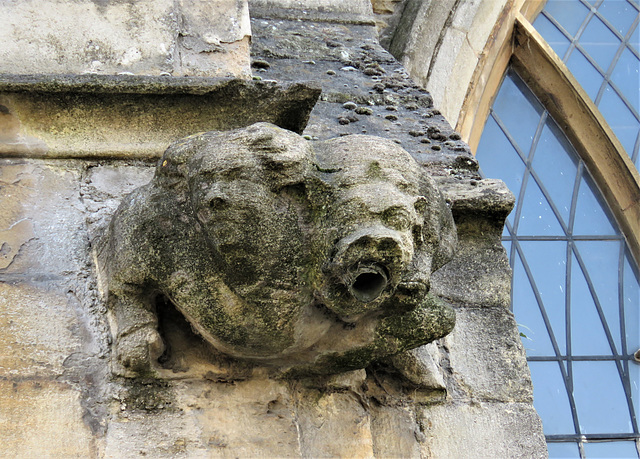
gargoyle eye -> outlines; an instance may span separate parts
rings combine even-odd
[[[218,196],[209,200],[209,208],[213,211],[221,210],[222,209],[226,207],[227,203],[226,199]]]
[[[382,217],[385,224],[397,230],[405,230],[409,228],[410,222],[410,217],[405,209],[401,208],[393,207],[395,208],[390,208],[384,211]]]
[[[427,199],[423,196],[419,196],[416,200],[414,204],[414,207],[416,211],[419,215],[423,215],[426,213],[428,205]]]

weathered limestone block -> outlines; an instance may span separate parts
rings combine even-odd
[[[57,292],[51,287],[45,288],[24,284],[14,285],[0,281],[0,350],[0,378],[19,378],[52,376],[56,377],[62,375],[64,371],[63,365],[66,358],[74,352],[79,352],[81,348],[81,338],[72,332],[77,325],[75,314],[69,307],[68,300],[59,286]]]
[[[78,186],[80,174],[79,165],[73,163],[57,164],[41,162],[29,162],[17,159],[0,159],[0,209],[0,275],[28,274],[31,278],[42,274],[60,276],[79,271],[86,262],[86,250],[87,244]]]
[[[433,181],[407,153],[390,140],[364,136],[350,136],[313,144],[293,133],[262,122],[242,130],[199,134],[174,143],[160,160],[153,182],[129,195],[121,204],[96,252],[103,287],[108,294],[115,345],[115,371],[130,376],[159,371],[155,363],[165,350],[159,331],[154,300],[159,292],[166,296],[205,340],[222,353],[297,373],[335,373],[364,367],[376,359],[414,348],[450,333],[454,323],[453,309],[429,294],[431,273],[451,259],[457,238],[452,216]]]
[[[374,457],[381,458],[407,458],[420,457],[420,446],[418,440],[422,435],[416,422],[414,410],[410,408],[398,406],[394,407],[381,405],[377,406],[371,406],[371,428],[373,440],[373,447]]]
[[[180,16],[178,23],[179,30],[177,43],[180,67],[175,70],[177,74],[210,76],[210,75],[250,77],[249,60],[249,49],[251,32],[247,0],[178,0]]]
[[[339,0],[249,0],[249,6],[252,17],[277,18],[312,21],[320,21],[344,23],[368,23],[373,24],[372,6],[370,0],[351,0],[346,2]]]
[[[286,383],[258,377],[245,381],[218,383],[208,380],[175,381],[173,387],[161,387],[141,384],[138,389],[117,395],[119,402],[112,407],[113,414],[105,440],[105,457],[128,457],[144,454],[148,457],[174,457],[183,455],[187,457],[300,457],[299,435],[294,403]]]
[[[547,452],[540,420],[532,405],[528,403],[476,403],[472,404],[450,404],[425,408],[418,414],[421,433],[421,457],[449,459],[450,458],[482,458],[487,457],[510,458],[547,458]]]
[[[36,457],[97,457],[98,453],[90,430],[83,421],[83,412],[80,402],[80,393],[65,383],[34,379],[25,379],[21,381],[0,381],[0,428],[2,443],[0,455],[4,457],[29,458]]]
[[[516,326],[513,314],[506,308],[459,308],[457,312],[458,327],[443,340],[449,351],[449,359],[452,371],[452,377],[456,380],[458,396],[475,400],[483,400],[531,403],[533,399],[532,385],[520,337],[512,331]]]
[[[86,218],[90,240],[94,240],[99,234],[103,233],[124,195],[147,183],[152,179],[154,170],[147,166],[103,165],[105,166],[89,168],[83,178],[81,186],[81,191],[87,211]]]
[[[317,402],[311,404],[309,399],[300,404],[297,414],[301,433],[300,442],[304,457],[346,457],[369,458],[374,457],[370,414],[358,398],[352,393],[323,393],[319,392]]]
[[[300,83],[280,84],[274,81],[256,81],[228,78],[173,77],[125,75],[39,75],[0,74],[0,155],[31,157],[70,158],[104,157],[109,158],[156,158],[161,156],[167,144],[192,133],[213,130],[226,130],[247,126],[256,122],[265,121],[296,132],[302,132],[321,90],[312,84]]]
[[[25,0],[17,2],[0,2],[0,14],[6,26],[0,29],[0,73],[17,73],[26,74],[47,73],[68,74],[92,73],[115,74],[124,72],[143,75],[173,74],[177,76],[189,75],[250,77],[249,56],[250,29],[247,0],[222,0],[210,1],[188,0],[142,0],[131,2],[92,0],[80,0],[72,2],[61,0]]]
[[[451,201],[459,236],[458,250],[455,259],[434,275],[433,282],[434,292],[456,303],[476,307],[501,307],[507,309],[511,302],[510,293],[511,272],[505,250],[501,243],[500,236],[506,217],[511,210],[515,201],[514,196],[502,181],[491,179],[473,180],[450,180],[440,181],[440,185],[447,199]]]

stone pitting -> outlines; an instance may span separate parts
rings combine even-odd
[[[124,198],[97,250],[98,267],[106,284],[114,338],[116,373],[130,376],[154,374],[165,346],[157,328],[154,299],[159,292],[170,299],[194,329],[219,351],[233,357],[251,360],[295,374],[337,373],[365,367],[374,360],[423,345],[450,333],[455,321],[454,311],[429,293],[431,274],[452,258],[457,236],[451,213],[433,181],[406,151],[390,140],[369,136],[353,135],[321,142],[310,142],[295,134],[265,122],[242,129],[198,134],[173,143],[161,158],[152,181]]]

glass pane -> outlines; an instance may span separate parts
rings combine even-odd
[[[606,319],[618,352],[622,351],[622,344],[620,330],[619,297],[618,289],[619,271],[620,241],[579,241],[575,244],[585,265]]]
[[[590,11],[578,1],[568,0],[549,0],[544,7],[544,11],[552,16],[571,36],[575,36],[585,18]]]
[[[508,75],[504,80],[493,106],[493,110],[525,156],[528,156],[533,139],[543,111],[538,101],[532,96],[530,92],[518,78],[512,75]]]
[[[582,433],[633,433],[627,402],[624,393],[622,383],[617,370],[615,362],[607,361],[597,361],[583,362],[575,361],[573,365],[574,396],[579,420]]]
[[[629,366],[630,377],[631,383],[631,394],[633,402],[634,409],[637,417],[640,413],[640,364],[632,362]]]
[[[629,109],[620,98],[616,92],[608,85],[598,106],[603,115],[629,155],[633,150],[639,126],[638,121]]]
[[[640,286],[637,273],[632,267],[632,260],[630,254],[627,252],[625,259],[623,278],[624,310],[625,320],[625,332],[627,343],[627,354],[634,354],[640,347]],[[639,367],[640,364],[632,364],[632,366]]]
[[[502,243],[507,255],[507,257],[510,257],[511,247],[511,242],[509,241],[503,241]]]
[[[622,459],[631,458],[638,458],[638,454],[635,442],[631,441],[617,441],[613,442],[589,443],[584,443],[583,447],[587,458],[618,458]]]
[[[519,222],[515,223],[518,225],[517,232],[520,235],[560,235],[564,236],[565,234],[549,203],[543,194],[535,180],[530,175],[524,195],[518,205],[522,207]]]
[[[640,99],[639,95],[640,77],[640,60],[626,47],[620,57],[612,74],[611,79],[622,93],[626,99],[637,112],[640,110],[639,105]]]
[[[548,450],[550,459],[572,459],[576,458],[579,459],[580,457],[579,449],[577,443],[555,443],[548,443]]]
[[[502,233],[503,238],[507,238],[511,237],[511,233],[510,233],[508,228],[506,224],[505,225],[503,229],[503,235]],[[513,222],[513,216],[514,212],[512,211],[507,218],[507,220],[511,225]]]
[[[485,177],[500,177],[517,198],[521,187],[525,166],[514,149],[505,136],[493,118],[489,117],[485,126],[478,149],[478,158],[481,159],[481,168]]]
[[[604,205],[605,205],[600,196],[595,194],[597,190],[593,182],[586,172],[584,172],[579,189],[577,200],[574,226],[572,231],[574,235],[615,235],[618,233],[613,227],[607,211],[605,214]]]
[[[609,28],[604,25],[595,15],[590,21],[580,38],[579,42],[585,50],[595,61],[602,73],[606,73],[613,58],[617,50],[620,45],[620,41]]]
[[[570,306],[571,322],[571,332],[572,354],[575,355],[591,356],[596,355],[612,355],[612,351],[606,336],[604,328],[588,285],[575,257],[573,255],[571,282],[571,302]]]
[[[636,140],[636,144],[634,148],[634,153],[633,151],[632,159],[634,162],[636,169],[640,170],[640,132],[639,130],[638,135],[638,136]]]
[[[543,422],[543,430],[546,435],[575,433],[571,410],[564,381],[557,362],[532,362],[529,362],[533,384],[534,394],[534,406],[540,415]]]
[[[628,45],[633,48],[636,52],[637,54],[640,49],[640,26],[636,26],[629,40]]]
[[[530,282],[527,276],[520,258],[516,256],[516,262],[514,267],[513,290],[513,311],[516,317],[517,322],[526,336],[522,341],[528,355],[554,356],[555,353]],[[559,329],[564,331],[564,323]]]
[[[577,161],[575,155],[569,155],[565,152],[571,148],[566,139],[558,129],[553,121],[549,120],[543,130],[532,162],[532,166],[544,184],[565,223],[568,224],[569,220],[572,196],[577,169]]]
[[[531,270],[548,318],[553,330],[554,336],[562,354],[566,354],[566,319],[565,315],[566,275],[566,259],[567,243],[563,241],[520,241],[521,247],[528,264]],[[527,346],[536,348],[536,336],[534,334]],[[526,322],[518,317],[518,322],[528,326]],[[545,355],[537,352],[531,352],[527,355]],[[554,355],[552,352],[546,355]]]
[[[598,11],[617,31],[622,37],[626,36],[628,30],[637,15],[637,10],[634,8],[626,1],[614,0],[616,1],[604,1],[598,9]]]
[[[587,93],[592,100],[595,100],[603,81],[603,77],[596,69],[586,58],[580,50],[575,50],[571,55],[567,62],[567,66]]]
[[[544,15],[540,14],[533,24],[536,29],[544,38],[551,47],[560,58],[563,59],[569,47],[570,43],[569,39]]]

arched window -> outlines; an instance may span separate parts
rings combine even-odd
[[[537,30],[567,66],[604,116],[636,166],[640,164],[639,152],[640,144],[640,121],[639,110],[640,98],[638,92],[640,85],[639,23],[638,4],[624,0],[605,1],[549,0],[533,24]]]
[[[638,173],[633,163],[638,164],[640,143],[638,27],[640,8],[637,2],[628,0],[549,0],[534,23],[549,44],[551,49],[523,17],[519,17],[515,25],[513,57],[492,104],[476,151],[484,176],[502,178],[517,197],[517,205],[509,217],[503,237],[513,270],[512,306],[521,330],[534,382],[534,403],[541,416],[551,457],[639,457],[640,381],[640,288],[638,277]]]

